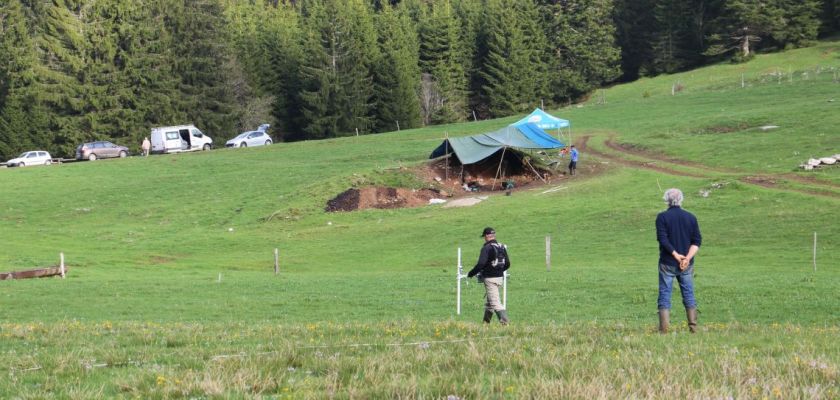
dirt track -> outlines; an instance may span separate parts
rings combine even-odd
[[[676,159],[659,154],[648,152],[628,146],[620,144],[614,142],[612,137],[603,143],[608,147],[619,152],[666,162],[679,165],[708,171],[721,173],[742,174],[747,172],[734,169],[715,168],[700,163]],[[743,178],[754,182],[748,182],[759,184],[766,187],[772,187],[780,179],[790,180],[809,185],[823,186],[829,188],[840,189],[840,185],[790,173],[781,174],[761,175]],[[772,182],[768,186],[767,182]]]
[[[840,189],[840,185],[829,182],[819,181],[815,179],[788,173],[782,174],[747,174],[746,172],[732,169],[713,168],[699,163],[671,158],[660,154],[655,154],[615,143],[612,137],[604,142],[607,147],[619,154],[607,153],[593,149],[587,147],[590,136],[584,136],[579,140],[578,145],[581,149],[605,159],[629,167],[646,169],[672,175],[712,179],[719,178],[719,174],[728,174],[735,175],[740,182],[777,190],[838,199],[840,195],[831,190]],[[812,188],[804,189],[785,187],[779,187],[778,183],[783,180],[788,180],[811,186]],[[662,164],[673,164],[693,168],[695,172],[690,172],[674,169]],[[632,160],[621,156],[630,155],[648,160],[644,161]]]
[[[631,160],[589,148],[587,145],[590,138],[589,136],[583,136],[580,141],[579,147],[583,150],[622,165],[633,167],[653,170],[672,175],[702,178],[707,178],[707,175],[698,174],[672,169],[657,165],[657,161],[639,161]],[[634,154],[628,151],[624,151],[618,150],[623,153]]]

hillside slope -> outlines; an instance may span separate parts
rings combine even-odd
[[[827,41],[815,47],[759,57],[747,64],[719,66],[617,86],[595,94],[589,103],[555,112],[572,121],[576,142],[585,144],[579,177],[555,179],[552,193],[539,188],[491,198],[472,208],[445,209],[438,206],[332,214],[322,211],[327,201],[350,186],[415,182],[400,168],[421,164],[442,138],[494,130],[520,117],[374,135],[242,149],[29,168],[0,170],[2,247],[0,271],[52,264],[64,251],[72,271],[68,280],[2,282],[9,311],[1,318],[6,321],[83,319],[222,320],[273,319],[317,321],[349,314],[365,321],[401,317],[435,319],[452,315],[455,253],[461,246],[468,268],[480,245],[478,231],[489,224],[511,248],[518,318],[532,321],[598,319],[647,320],[655,295],[653,218],[661,208],[661,190],[678,186],[687,193],[686,207],[699,216],[704,233],[700,287],[711,320],[777,320],[837,323],[836,301],[838,252],[839,166],[811,173],[797,172],[796,165],[807,157],[840,153],[840,85],[837,81],[840,43]],[[552,235],[553,266],[545,273],[544,236]],[[274,247],[280,249],[282,276],[272,276]],[[813,232],[818,232],[818,271],[812,274]],[[775,184],[762,186],[747,177],[772,176]],[[777,67],[794,75],[765,78]],[[671,97],[671,83],[680,82],[685,88]],[[781,127],[767,132],[755,128],[770,123]],[[482,301],[473,294],[467,300],[473,308]],[[607,306],[607,297],[621,305]],[[62,307],[49,306],[61,298]]]

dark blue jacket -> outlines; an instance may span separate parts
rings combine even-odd
[[[679,254],[686,255],[691,245],[700,246],[702,239],[698,223],[696,217],[689,212],[684,210],[677,206],[673,206],[667,210],[658,214],[656,220],[656,231],[657,239],[659,243],[660,253],[659,263],[674,266],[679,266],[679,262],[671,255],[675,249]],[[690,264],[693,265],[694,259],[692,259]]]
[[[479,258],[475,266],[468,272],[468,277],[472,277],[480,273],[485,278],[503,277],[504,271],[508,270],[510,266],[509,255],[505,260],[505,265],[501,269],[492,267],[491,263],[496,257],[496,251],[493,247],[493,245],[498,243],[496,240],[486,241],[482,247]]]

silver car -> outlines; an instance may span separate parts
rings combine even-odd
[[[251,147],[256,146],[271,145],[273,142],[270,136],[266,132],[270,125],[268,124],[263,124],[255,131],[251,131],[245,132],[226,142],[225,147],[229,147],[233,148],[240,147]]]
[[[12,167],[19,166],[19,167],[35,165],[50,165],[52,162],[52,157],[47,151],[30,151],[23,153],[16,158],[7,161],[6,163],[7,167]]]

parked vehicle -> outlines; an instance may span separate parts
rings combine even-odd
[[[76,148],[76,160],[87,160],[94,161],[101,158],[123,158],[127,156],[129,152],[128,148],[124,146],[120,146],[107,141],[97,141],[95,142],[83,143]]]
[[[251,147],[256,146],[271,145],[273,142],[270,136],[265,131],[271,126],[268,124],[263,124],[255,131],[250,131],[244,132],[232,139],[226,142],[225,147]]]
[[[178,126],[160,127],[151,129],[151,153],[171,153],[202,150],[208,150],[212,148],[213,141],[209,136],[205,135],[197,128],[193,125],[182,125]]]
[[[21,154],[16,158],[7,161],[6,163],[7,167],[11,167],[20,166],[18,167],[37,165],[50,165],[52,162],[52,157],[47,151],[29,151]]]

